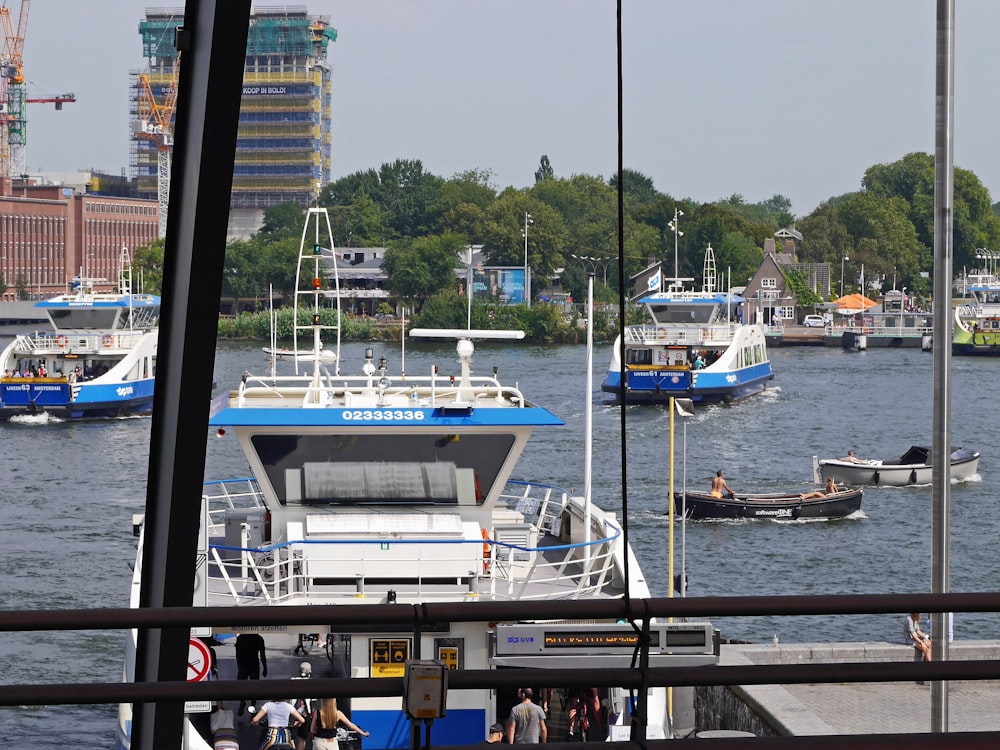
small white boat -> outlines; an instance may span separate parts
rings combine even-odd
[[[743,322],[743,298],[735,294],[717,291],[714,254],[710,245],[706,251],[702,290],[696,291],[682,288],[686,279],[672,279],[668,291],[663,291],[662,269],[648,269],[644,274],[652,273],[649,285],[654,291],[635,300],[647,308],[653,324],[626,326],[624,343],[625,385],[623,390],[621,374],[621,338],[616,339],[602,390],[630,403],[663,402],[673,397],[681,397],[704,403],[733,401],[761,392],[773,377],[763,326]]]
[[[131,265],[127,252],[122,252],[117,293],[93,291],[94,280],[81,276],[75,292],[40,301],[34,306],[49,319],[51,330],[19,334],[0,355],[0,419],[46,413],[59,418],[69,419],[124,416],[149,413],[152,409],[160,307],[159,296],[132,293]]]
[[[317,360],[321,362],[328,363],[336,361],[337,357],[336,353],[329,349],[321,349],[318,356],[312,349],[295,350],[287,347],[274,348],[270,347],[263,347],[264,353],[273,358],[280,361],[289,360],[301,360],[308,361]]]
[[[202,497],[207,530],[199,550],[194,605],[236,607],[451,602],[474,608],[484,601],[590,600],[650,597],[649,588],[615,516],[585,498],[550,484],[514,480],[511,475],[535,428],[553,429],[563,421],[493,375],[473,376],[474,338],[522,338],[521,332],[412,330],[413,337],[457,338],[457,370],[451,353],[424,375],[396,374],[371,345],[349,375],[340,356],[333,365],[295,360],[296,374],[244,374],[237,388],[214,399],[209,423],[225,438],[235,437],[254,476],[206,483]],[[262,628],[269,677],[292,676],[311,653],[313,677],[402,677],[405,663],[417,653],[465,670],[606,665],[629,668],[637,640],[631,623],[612,621],[445,622],[414,641],[413,632],[332,626]],[[514,689],[449,691],[446,717],[434,720],[434,745],[479,744],[491,724],[505,721],[516,699]],[[365,749],[408,747],[411,727],[398,698],[354,696],[349,700],[352,721],[370,731]],[[650,664],[665,665],[682,653],[685,664],[717,662],[711,623],[656,621]],[[599,690],[605,712],[591,723],[590,740],[628,738],[632,704],[624,687]],[[666,688],[650,689],[646,737],[662,739],[672,736]],[[212,627],[220,679],[235,679],[234,635],[254,628]],[[300,251],[300,267],[311,267],[309,293],[295,296],[298,305],[318,305],[311,279],[325,273],[331,251],[316,255],[312,241]],[[245,714],[236,719],[241,747],[256,747],[257,732]],[[119,709],[118,747],[128,747],[132,709],[125,703]],[[323,327],[317,314],[308,329],[299,331],[317,353]],[[137,607],[142,565],[142,533],[132,583],[133,605]],[[135,633],[127,640],[126,681],[134,665]],[[210,747],[187,722],[188,747]],[[325,209],[311,208],[307,220],[321,222]]]
[[[912,446],[898,459],[889,460],[877,459],[820,459],[813,455],[814,479],[819,484],[831,477],[837,484],[899,486],[930,484],[932,480],[931,448],[926,446]],[[957,481],[967,480],[977,474],[980,452],[957,447],[951,453],[951,479]]]

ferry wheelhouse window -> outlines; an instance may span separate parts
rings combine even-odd
[[[105,308],[85,307],[87,308],[51,309],[48,312],[55,326],[61,329],[110,329],[114,327],[119,308]]]
[[[424,434],[406,435],[373,434],[369,435],[254,435],[251,442],[279,501],[283,506],[352,505],[479,505],[489,493],[515,441],[514,434]]]
[[[650,305],[650,311],[657,323],[669,324],[674,323],[704,324],[709,323],[716,308],[715,304],[700,304],[696,303],[684,304],[675,301],[669,305]]]

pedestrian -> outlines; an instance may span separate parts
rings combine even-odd
[[[482,744],[501,744],[503,741],[504,729],[502,725],[498,723],[495,723],[490,726],[487,739]]]
[[[256,633],[243,633],[237,636],[235,647],[235,654],[237,666],[237,680],[250,679],[257,680],[268,675],[265,641],[261,635]],[[237,715],[242,716],[246,706],[246,701],[241,701],[238,708]]]
[[[234,711],[226,708],[224,702],[220,701],[211,715],[210,724],[213,735],[214,750],[240,750],[237,732],[236,734]]]
[[[506,726],[507,739],[509,744],[532,744],[543,743],[547,741],[547,729],[544,710],[532,702],[533,692],[531,688],[523,688],[518,690],[518,695],[522,702],[512,708]]]
[[[306,744],[311,730],[312,714],[317,702],[312,699],[303,697],[296,699],[295,706],[296,710],[304,717],[305,721],[299,727],[296,734],[295,750],[305,750]],[[299,669],[299,675],[295,679],[311,679],[312,669],[310,662],[301,662]]]
[[[904,626],[904,639],[907,644],[912,646],[914,650],[913,661],[931,661],[931,643],[930,638],[919,627],[920,613],[911,613],[907,616]]]
[[[338,750],[337,731],[337,726],[342,723],[351,730],[367,738],[371,734],[353,723],[338,707],[336,698],[323,698],[312,716],[310,732],[313,738],[313,750]]]
[[[253,717],[250,722],[256,726],[266,717],[268,729],[258,750],[266,750],[277,745],[293,746],[293,742],[290,729],[303,724],[306,719],[287,701],[273,700],[265,703]]]

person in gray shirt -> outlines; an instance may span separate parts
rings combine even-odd
[[[544,711],[538,706],[532,702],[533,692],[531,688],[523,688],[518,690],[518,695],[521,699],[521,703],[512,707],[506,728],[508,743],[515,744],[529,743],[533,744],[547,742],[547,730]]]

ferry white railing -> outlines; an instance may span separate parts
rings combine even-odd
[[[147,331],[137,330],[127,330],[100,332],[63,332],[47,331],[17,336],[17,350],[26,351],[71,352],[76,354],[99,353],[103,351],[129,349],[134,348]]]
[[[625,328],[625,339],[627,343],[651,345],[677,343],[677,344],[728,343],[734,337],[737,326],[729,323],[717,324],[669,326],[671,325],[643,325],[629,326]]]
[[[492,599],[577,599],[595,595],[620,596],[620,592],[612,591],[617,561],[621,559],[619,527],[604,517],[595,517],[592,542],[550,543],[560,537],[565,519],[580,523],[583,516],[568,493],[553,486],[510,483],[521,491],[501,496],[501,501],[534,532],[526,538],[543,538],[534,544],[500,538],[446,540],[414,536],[389,540],[398,553],[393,562],[400,571],[419,571],[430,559],[433,566],[441,556],[426,554],[442,545],[473,546],[456,554],[457,561],[468,560],[468,574],[454,576],[452,585],[442,585],[442,575],[402,576],[386,584],[383,575],[375,586],[366,580],[365,570],[372,560],[365,552],[386,543],[386,539],[346,539],[336,540],[294,539],[259,547],[214,543],[209,550],[209,604],[217,605],[220,599],[243,606],[276,604],[307,596],[318,602],[381,596],[390,588],[426,600],[454,600],[456,595],[477,598],[485,584]],[[206,483],[210,538],[224,538],[227,511],[263,508],[259,490],[253,478]],[[334,565],[345,572],[334,586],[316,582],[318,567]],[[311,549],[326,546],[338,548],[335,558],[304,554],[307,546]],[[490,554],[479,557],[482,548],[488,548]]]

